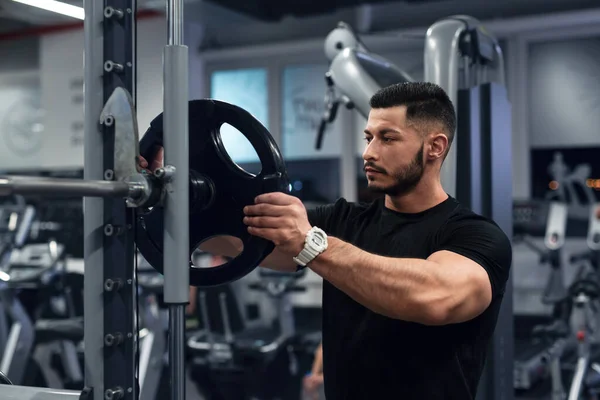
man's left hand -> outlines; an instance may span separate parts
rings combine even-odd
[[[305,207],[299,198],[280,192],[273,192],[260,195],[255,199],[255,204],[244,208],[245,217],[244,222],[248,227],[248,232],[253,235],[266,239],[274,243],[280,251],[288,254],[293,257],[299,254],[303,248],[306,235],[311,228]]]

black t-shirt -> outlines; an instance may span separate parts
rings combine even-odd
[[[371,253],[392,257],[425,259],[436,251],[446,250],[458,253],[479,263],[488,273],[492,287],[493,299],[489,308],[477,317],[467,322],[442,326],[429,326],[385,317],[366,308],[325,280],[323,288],[323,351],[326,400],[375,399],[434,400],[469,400],[474,398],[485,360],[487,347],[494,331],[512,260],[512,251],[509,239],[495,223],[470,211],[450,196],[446,201],[424,212],[409,214],[396,212],[385,207],[383,198],[367,205],[351,203],[341,199],[334,203],[308,212],[310,222],[333,236]]]

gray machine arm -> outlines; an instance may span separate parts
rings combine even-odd
[[[369,102],[371,96],[380,89],[395,83],[406,82],[413,80],[408,74],[383,57],[369,51],[348,24],[341,22],[326,38],[324,47],[325,53],[330,62],[328,74],[333,84],[340,93],[345,103],[350,104],[363,116],[367,117],[370,109]]]
[[[367,118],[370,110],[369,99],[380,89],[395,83],[406,82],[414,80],[410,76],[386,59],[369,51],[348,24],[340,22],[336,28],[327,36],[324,47],[325,53],[330,62],[329,69],[325,76],[328,87],[326,102],[326,110],[319,129],[316,148],[320,148],[326,125],[335,119],[337,108],[341,103],[350,108],[355,108],[363,117]]]
[[[504,65],[502,52],[495,37],[485,30],[478,20],[467,16],[452,16],[437,22],[428,29],[425,42],[424,60],[425,68],[425,81],[436,83],[446,90],[455,104],[458,89],[471,87],[484,82],[497,82],[504,85]],[[326,79],[340,92],[345,103],[351,103],[362,116],[367,117],[370,111],[369,98],[381,88],[397,83],[414,81],[412,77],[385,58],[369,51],[348,24],[341,22],[327,37],[324,46],[325,55],[331,63]]]

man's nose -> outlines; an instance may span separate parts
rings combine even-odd
[[[375,146],[373,146],[373,141],[371,141],[371,142],[367,144],[363,153],[363,159],[366,161],[373,160],[377,158],[376,155]]]

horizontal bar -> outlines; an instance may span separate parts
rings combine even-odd
[[[68,197],[70,196],[93,197],[128,197],[131,193],[130,183],[118,181],[89,180],[35,177],[0,177],[0,196],[7,196],[15,194],[20,195],[38,195]]]
[[[9,385],[2,385],[0,391],[0,400],[55,400],[70,399],[75,400],[80,398],[81,391],[75,391],[52,389]]]

